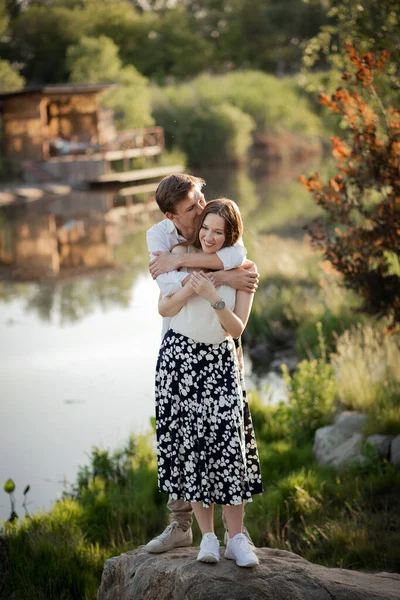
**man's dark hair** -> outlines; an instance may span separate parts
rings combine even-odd
[[[156,200],[160,209],[164,214],[168,212],[175,213],[176,204],[185,199],[190,191],[197,185],[200,189],[205,185],[205,181],[201,178],[192,176],[187,174],[182,174],[178,173],[165,177],[159,184],[156,191]]]

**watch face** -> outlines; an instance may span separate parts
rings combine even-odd
[[[213,305],[212,305],[214,309],[219,310],[221,310],[225,308],[225,304],[224,300],[220,299]]]

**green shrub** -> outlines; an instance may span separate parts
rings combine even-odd
[[[256,438],[262,440],[263,443],[268,443],[284,439],[289,435],[289,428],[288,424],[289,414],[287,406],[283,401],[276,406],[266,406],[261,399],[257,392],[250,390],[248,394],[253,424],[256,436]]]
[[[196,92],[214,102],[226,101],[252,117],[256,124],[257,131],[261,133],[277,134],[283,131],[297,133],[304,137],[321,135],[321,121],[310,108],[309,101],[300,93],[297,83],[290,78],[278,78],[272,75],[258,71],[237,71],[237,72],[214,76],[203,74],[193,80],[191,84]],[[285,101],[281,102],[284,96]]]
[[[250,133],[254,127],[254,123],[250,117],[235,107],[226,102],[207,102],[204,98],[200,97],[191,89],[170,89],[156,92],[153,97],[153,113],[158,124],[164,127],[167,147],[172,147],[176,146],[186,154],[190,165],[211,164],[234,162],[243,160],[251,143]]]
[[[297,91],[297,84],[289,79],[279,79],[271,75],[254,71],[245,71],[218,76],[200,75],[189,83],[153,89],[153,114],[157,123],[164,127],[168,147],[177,146],[187,153],[190,165],[230,162],[244,159],[251,142],[250,133],[256,131],[263,134],[279,135],[285,132],[289,132],[316,139],[322,131],[320,119],[311,111],[307,100]],[[285,103],[280,100],[285,97]]]
[[[146,542],[163,529],[167,520],[166,496],[158,492],[156,463],[152,436],[138,436],[130,439],[124,447],[114,452],[93,448],[89,465],[79,469],[77,480],[72,492],[54,504],[50,512],[39,512],[31,518],[26,517],[19,522],[4,524],[4,532],[11,568],[8,578],[9,597],[20,599],[31,598],[35,600],[95,600],[105,560]]]
[[[337,392],[337,388],[332,365],[327,362],[325,346],[322,334],[322,325],[317,323],[321,352],[321,358],[309,361],[304,360],[299,363],[293,376],[290,375],[286,365],[283,366],[283,375],[289,390],[290,428],[294,437],[298,440],[311,440],[317,428],[327,425],[332,420]]]

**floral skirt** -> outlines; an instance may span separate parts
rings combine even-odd
[[[225,505],[240,505],[244,500],[251,501],[252,495],[263,492],[257,448],[247,399],[242,392],[238,362],[233,340],[229,338],[219,344],[208,344],[197,342],[170,329],[164,337],[158,358],[156,373],[156,422],[159,490],[167,493],[174,499],[180,498],[189,501],[201,501],[206,507],[213,503]]]

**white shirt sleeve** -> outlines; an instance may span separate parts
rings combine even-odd
[[[149,229],[146,233],[147,244],[150,255],[150,260],[156,257],[152,253],[158,251],[165,252],[170,252],[173,245],[173,241],[168,234],[164,227],[160,227],[161,223]],[[175,270],[158,276],[156,280],[163,297],[172,295],[181,289],[183,280],[187,277],[187,273]]]
[[[229,270],[241,266],[246,259],[247,251],[240,239],[240,241],[236,245],[223,248],[216,253],[222,262],[224,266],[224,270]]]

